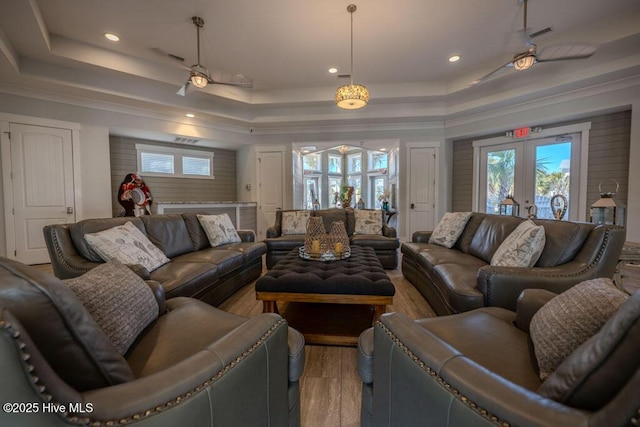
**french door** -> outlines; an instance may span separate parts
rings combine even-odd
[[[562,219],[578,220],[578,194],[580,186],[580,132],[566,135],[483,146],[480,148],[479,193],[479,210],[489,213],[498,213],[500,202],[510,195],[520,204],[520,216],[525,216],[529,213],[535,213],[538,218],[554,219],[554,214],[563,213]]]

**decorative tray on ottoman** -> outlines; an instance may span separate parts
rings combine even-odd
[[[328,251],[323,253],[308,253],[303,245],[299,249],[299,257],[303,259],[309,260],[320,261],[333,261],[345,259],[351,257],[351,251],[348,246],[345,251],[339,252]]]

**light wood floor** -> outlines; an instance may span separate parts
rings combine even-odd
[[[360,426],[361,383],[356,367],[357,349],[353,347],[307,345],[305,349],[306,355],[305,370],[301,380],[301,415],[302,427],[355,427]],[[387,270],[388,275],[396,288],[393,305],[387,306],[387,312],[394,311],[401,312],[414,319],[435,316],[434,312],[414,286],[405,279],[400,270]],[[262,302],[255,299],[255,288],[253,283],[241,289],[218,307],[223,310],[248,317],[262,312]],[[52,274],[50,264],[34,266]]]
[[[357,349],[353,347],[307,345],[305,349],[306,355],[305,369],[301,382],[301,419],[303,427],[360,427],[361,382],[356,367]],[[435,316],[434,312],[414,286],[405,279],[400,270],[387,270],[388,275],[396,288],[393,305],[387,306],[387,312],[396,311],[401,312],[414,319]],[[262,302],[255,299],[254,284],[249,284],[219,306],[223,310],[245,316],[249,316],[262,312]]]

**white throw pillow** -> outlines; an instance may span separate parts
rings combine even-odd
[[[220,215],[196,215],[207,236],[211,247],[219,246],[224,244],[242,242],[228,214],[225,213]]]
[[[354,234],[382,235],[382,210],[370,210],[356,209],[354,211],[355,221]]]
[[[490,265],[496,266],[523,267],[533,267],[539,258],[544,248],[546,239],[544,227],[535,225],[531,220],[526,220],[521,223],[501,244],[493,255]]]
[[[451,248],[459,238],[472,215],[472,212],[447,212],[443,217],[433,231],[429,239],[428,243],[442,246],[447,248]]]
[[[150,272],[167,263],[171,260],[157,247],[130,221],[122,225],[110,228],[100,232],[85,235],[85,239],[89,245],[103,260],[108,261],[114,259],[119,261],[123,264],[139,264],[143,266]]]
[[[65,280],[66,284],[76,295],[119,352],[124,355],[131,345],[143,330],[158,317],[159,311],[158,304],[151,288],[134,272],[116,260],[111,260],[78,277]]]
[[[306,210],[301,210],[297,211],[290,211],[282,212],[281,227],[282,231],[281,232],[282,235],[302,235],[306,234],[306,227],[308,220],[310,216],[310,211]]]

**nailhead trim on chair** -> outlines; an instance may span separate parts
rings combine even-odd
[[[460,401],[474,411],[478,413],[485,418],[493,422],[502,427],[510,427],[509,423],[501,420],[497,417],[491,414],[486,410],[480,407],[475,403],[471,401],[448,383],[441,377],[430,367],[417,356],[381,322],[375,322],[407,356],[422,369],[431,376],[435,378],[438,383],[445,388],[448,392],[452,394]]]
[[[94,420],[89,417],[79,417],[65,412],[58,414],[71,423],[79,425],[88,425],[92,427],[111,427],[119,425],[124,425],[150,416],[163,411],[183,402],[199,393],[218,380],[237,365],[250,355],[266,341],[286,320],[281,319],[273,325],[248,349],[229,363],[213,377],[180,396],[163,404],[146,410],[140,413],[134,414],[129,417],[116,420],[105,420],[107,421]],[[51,402],[53,398],[52,394],[46,393],[46,387],[40,383],[40,379],[35,373],[35,367],[27,362],[31,359],[31,355],[25,351],[26,344],[20,338],[20,331],[16,330],[11,323],[0,319],[0,329],[7,330],[16,343],[18,349],[21,354],[25,370],[29,373],[31,382],[34,386],[36,390],[46,402]]]
[[[83,274],[87,272],[88,270],[75,267],[69,264],[66,260],[61,251],[61,246],[58,239],[57,235],[52,228],[50,232],[51,237],[54,244],[55,250],[57,260],[68,270],[76,273]]]

